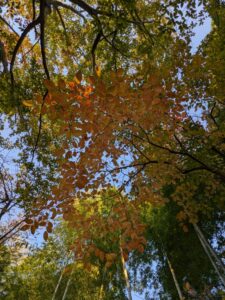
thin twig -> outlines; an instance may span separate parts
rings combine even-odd
[[[8,22],[9,21],[5,20],[2,16],[0,16],[0,20],[1,20],[9,27],[11,31],[15,33],[19,38],[20,36]]]

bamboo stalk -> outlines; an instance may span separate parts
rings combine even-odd
[[[120,252],[121,260],[123,271],[124,276],[126,284],[128,295],[128,299],[131,300],[132,300],[131,286],[130,285],[128,273],[126,267],[124,258],[123,253],[122,247],[120,245]]]

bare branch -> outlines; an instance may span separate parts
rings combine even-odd
[[[93,71],[95,73],[96,62],[95,59],[95,52],[97,48],[98,44],[101,40],[102,34],[102,30],[100,30],[100,31],[97,35],[94,41],[91,52],[92,53],[92,57]]]
[[[43,97],[40,113],[39,118],[38,124],[39,122],[38,132],[34,147],[32,151],[32,156],[31,161],[33,161],[35,153],[37,149],[41,134],[42,126],[42,121],[43,123],[42,117],[42,113],[44,106],[46,98],[48,94],[48,92],[47,90]]]
[[[22,220],[15,224],[11,229],[1,236],[0,237],[0,244],[2,244],[8,239],[8,235],[11,233],[24,222],[24,219],[22,219]]]
[[[215,102],[209,114],[211,118],[213,121],[213,122],[217,128],[218,130],[219,127],[218,123],[217,123],[215,118],[213,114],[214,110],[216,107],[216,102]]]
[[[14,82],[13,69],[17,53],[25,38],[30,31],[36,26],[40,23],[40,15],[37,19],[28,24],[26,28],[25,29],[17,42],[17,43],[14,49],[11,61],[10,68],[11,80],[13,84]]]
[[[45,72],[47,79],[50,79],[50,77],[49,73],[46,59],[45,46],[45,0],[41,0],[40,3],[40,41],[41,47],[42,61]]]
[[[82,0],[71,0],[69,1],[73,3],[73,4],[77,5],[86,11],[89,15],[93,16],[93,17],[98,15],[98,10],[97,10],[94,8],[93,8],[86,3]]]
[[[62,3],[59,1],[51,1],[50,4],[51,4],[56,8],[61,7],[69,10],[81,17],[85,22],[86,20],[86,18],[82,15],[80,11],[77,10],[71,6],[67,4],[63,3]]]
[[[39,37],[32,46],[27,52],[23,54],[22,59],[29,54],[38,43],[39,43],[40,39]]]
[[[148,140],[148,143],[153,146],[159,149],[164,150],[172,154],[174,154],[188,157],[193,161],[197,163],[204,169],[218,176],[224,181],[225,181],[225,175],[218,170],[211,167],[201,160],[185,150],[184,149],[181,151],[174,150],[164,146],[159,145],[150,140],[148,135],[145,131],[141,126],[139,126],[145,134]]]
[[[6,20],[1,16],[0,15],[0,20],[1,20],[9,27],[11,31],[17,35],[19,38],[20,36],[14,29],[7,21],[8,20]]]

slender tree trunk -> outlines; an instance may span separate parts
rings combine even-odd
[[[72,277],[73,271],[72,271],[68,280],[66,286],[62,299],[63,300],[67,299],[66,298],[66,297],[68,290]]]
[[[60,284],[62,280],[63,275],[65,267],[63,267],[61,271],[61,273],[55,289],[54,292],[52,299],[53,300],[55,300],[56,294],[60,285]],[[68,263],[70,258],[72,254],[72,253],[70,253],[68,258],[67,263]],[[73,273],[73,268],[72,271]]]
[[[174,283],[176,287],[177,292],[179,296],[179,298],[180,300],[184,300],[184,298],[178,282],[176,276],[175,272],[167,255],[166,256],[167,262],[172,276],[174,281]]]
[[[217,264],[223,273],[224,275],[225,273],[225,268],[223,263],[216,253],[207,240],[201,230],[197,224],[194,224],[194,227],[196,231],[201,237],[203,241],[206,245],[210,252],[213,257],[214,257]]]
[[[100,287],[99,294],[99,300],[102,300],[103,294],[103,282]]]
[[[209,259],[213,266],[221,281],[225,288],[225,277],[223,273],[220,271],[224,271],[224,267],[214,251],[209,244],[205,238],[199,227],[195,224],[193,224],[194,228],[199,239]],[[213,260],[212,256],[214,257],[215,261]],[[216,260],[217,264],[215,262]],[[219,268],[220,266],[220,270]]]
[[[63,270],[62,270],[58,281],[56,286],[54,292],[52,299],[53,300],[55,300],[55,297],[57,292],[63,276]]]
[[[121,260],[123,271],[124,276],[126,284],[128,295],[128,299],[131,300],[132,300],[132,297],[130,284],[128,274],[126,267],[124,258],[123,253],[123,251],[120,245],[120,252]]]
[[[106,268],[104,267],[102,275],[102,281],[99,291],[99,295],[98,299],[101,300],[102,300],[103,296],[104,284],[103,283],[105,276],[106,272]]]

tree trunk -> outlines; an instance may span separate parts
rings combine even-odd
[[[123,251],[120,245],[120,252],[121,260],[123,271],[124,276],[126,284],[128,295],[128,299],[131,300],[132,300],[132,297],[130,284],[128,274],[126,267],[124,258],[123,253]]]
[[[225,269],[224,265],[214,250],[208,242],[201,230],[197,224],[194,224],[194,227],[195,229],[201,237],[203,241],[206,245],[210,252],[213,257],[214,257],[217,264],[220,268],[223,273],[225,274]]]
[[[53,300],[55,300],[55,297],[57,292],[63,276],[63,271],[62,269],[61,274],[58,281],[55,289],[54,292],[52,299]]]
[[[99,295],[98,299],[100,300],[104,299],[103,298],[104,284],[103,283],[105,276],[106,272],[106,268],[104,267],[102,275],[102,281],[99,292]]]
[[[179,296],[179,298],[180,300],[184,300],[184,298],[182,294],[182,292],[180,288],[179,284],[177,280],[176,275],[169,259],[167,255],[166,256],[167,262],[172,276],[174,281],[174,283],[176,287],[177,292]]]
[[[103,284],[101,284],[99,294],[99,300],[102,300],[103,296],[103,287],[104,289]]]
[[[194,228],[199,239],[202,245],[204,250],[213,266],[221,281],[225,288],[225,270],[223,265],[219,258],[207,241],[204,236],[197,224],[193,224]],[[213,259],[214,256],[215,262]]]
[[[66,297],[68,290],[72,277],[73,271],[72,271],[68,280],[66,286],[62,299],[63,300],[67,299],[66,298]]]

